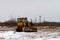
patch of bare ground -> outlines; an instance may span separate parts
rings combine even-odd
[[[4,26],[5,27],[0,26],[0,31],[15,31],[17,27],[15,25],[14,27]]]
[[[37,30],[40,31],[40,30],[47,31],[56,32],[60,32],[60,27],[52,26],[40,26],[42,27],[37,26]]]
[[[0,40],[5,40],[5,38],[1,37],[0,36]]]

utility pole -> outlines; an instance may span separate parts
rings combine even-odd
[[[43,22],[45,22],[45,18],[44,16]]]
[[[31,21],[32,23],[32,18]]]
[[[39,16],[39,21],[41,24],[41,16]]]
[[[34,23],[38,22],[37,21],[37,17],[35,17]]]

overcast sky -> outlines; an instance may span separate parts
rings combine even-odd
[[[0,0],[0,21],[5,21],[9,19],[10,19],[11,15],[13,18],[23,16],[27,16],[30,20],[30,18],[34,19],[40,17],[38,16],[42,16],[42,21],[45,16],[45,20],[50,21],[60,21],[60,0]]]

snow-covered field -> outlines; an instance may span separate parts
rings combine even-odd
[[[0,40],[60,40],[60,28],[55,28],[57,29],[46,29],[38,30],[38,32],[20,32],[8,31],[0,31]]]

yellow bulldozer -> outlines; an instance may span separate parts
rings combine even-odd
[[[27,18],[28,17],[19,17],[21,18],[17,18],[17,26],[18,26],[16,30],[16,31],[21,32],[36,32],[38,30],[34,30],[34,27],[32,27],[32,21],[28,21]]]

